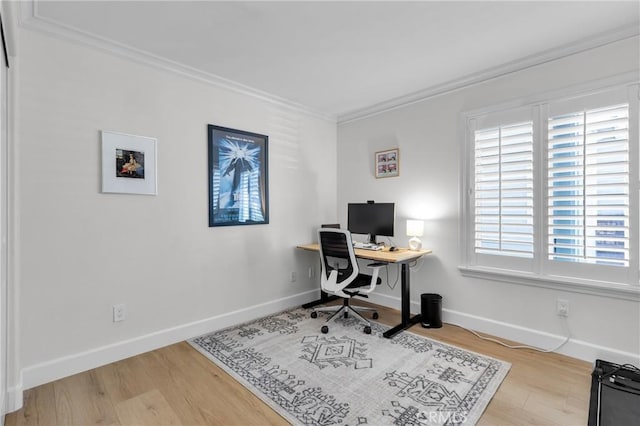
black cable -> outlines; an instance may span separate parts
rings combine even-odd
[[[397,285],[400,275],[400,269],[401,268],[397,267],[397,273],[395,281],[392,287],[390,284],[389,279],[389,273],[388,268],[389,270],[389,264],[387,263],[385,267],[386,271],[387,281],[387,286],[392,290],[394,290]]]
[[[9,64],[8,51],[5,36],[5,34],[2,17],[0,14],[0,33],[5,63],[6,67],[9,68]]]

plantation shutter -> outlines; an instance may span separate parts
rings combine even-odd
[[[475,253],[529,258],[533,257],[534,242],[533,197],[533,122],[528,121],[477,130],[474,133],[475,164],[474,205]]]
[[[548,119],[548,173],[547,196],[548,220],[548,256],[550,260],[620,266],[629,266],[629,104],[621,104],[553,116]]]

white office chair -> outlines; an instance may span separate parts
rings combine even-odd
[[[322,228],[317,231],[320,248],[321,268],[321,287],[324,292],[343,298],[343,305],[323,308],[315,308],[311,314],[311,318],[317,318],[317,312],[334,312],[327,320],[328,323],[339,314],[343,314],[345,318],[350,314],[366,323],[363,331],[367,334],[371,334],[371,325],[358,311],[369,311],[373,312],[373,319],[378,319],[378,314],[374,308],[358,307],[357,312],[348,302],[353,297],[362,297],[366,298],[368,293],[372,292],[382,280],[378,277],[380,268],[385,265],[381,263],[375,263],[368,265],[373,271],[372,275],[360,274],[352,242],[351,233],[347,230],[326,228]],[[321,333],[328,333],[329,327],[325,324],[321,329]]]

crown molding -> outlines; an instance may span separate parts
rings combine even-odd
[[[38,5],[34,0],[20,3],[19,22],[20,27],[29,30],[37,31],[62,40],[74,42],[135,62],[161,70],[166,71],[194,80],[267,102],[271,104],[329,122],[336,123],[337,119],[335,115],[325,113],[306,106],[277,96],[267,92],[209,73],[133,47],[62,23],[56,20],[44,17],[38,14]]]
[[[487,81],[570,56],[579,53],[627,39],[640,36],[640,26],[633,25],[611,32],[602,34],[556,48],[552,49],[495,67],[438,85],[389,100],[364,108],[338,115],[337,121],[339,125],[363,119],[406,106],[448,93],[470,87]]]
[[[549,50],[479,72],[369,106],[338,115],[328,114],[251,87],[171,60],[133,47],[62,23],[39,15],[37,10],[38,6],[35,0],[20,2],[20,26],[25,29],[39,31],[63,40],[75,42],[139,63],[237,93],[248,96],[316,118],[335,123],[339,125],[363,119],[420,102],[428,99],[476,85],[503,76],[570,56],[585,51],[627,39],[640,36],[640,26],[633,25],[585,39],[578,42]]]

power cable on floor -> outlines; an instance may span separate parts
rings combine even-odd
[[[464,330],[469,332],[479,338],[483,340],[489,341],[511,349],[529,349],[544,353],[548,353],[555,352],[563,346],[569,341],[571,337],[571,333],[568,326],[567,318],[563,317],[564,321],[562,322],[566,329],[567,335],[561,343],[555,347],[551,349],[544,349],[532,346],[526,345],[510,345],[503,342],[497,339],[489,337],[483,336],[476,332],[458,324],[452,323],[446,323],[458,327]]]

